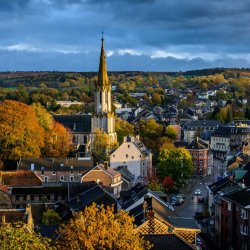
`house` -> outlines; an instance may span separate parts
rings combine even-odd
[[[130,211],[129,213],[133,215],[138,226],[135,230],[142,235],[165,235],[170,234],[182,239],[191,249],[196,249],[196,238],[197,234],[201,232],[199,227],[194,218],[182,218],[177,215],[168,207],[167,203],[164,203],[158,196],[153,196],[151,192],[144,197],[144,201],[142,205],[139,205]],[[137,218],[140,217],[140,220]]]
[[[213,120],[198,120],[194,121],[190,121],[183,125],[183,131],[184,137],[183,139],[184,141],[189,143],[193,141],[197,136],[201,138],[203,138],[203,134],[205,133],[208,134],[208,133],[212,134],[221,124],[220,122]]]
[[[250,188],[243,188],[245,189],[238,190],[221,196],[219,204],[220,208],[220,213],[218,217],[220,218],[220,230],[215,230],[215,235],[218,243],[218,247],[222,249],[250,249],[250,236],[249,232],[250,222]]]
[[[120,173],[107,165],[107,163],[105,163],[105,165],[100,164],[95,167],[86,173],[81,177],[81,182],[85,182],[94,181],[101,186],[110,193],[114,195],[115,197],[119,198],[122,184],[122,180],[121,173]]]
[[[24,224],[27,228],[28,230],[32,230],[34,227],[32,215],[31,206],[27,205],[26,208],[22,209],[0,209],[0,226],[3,226],[7,224],[14,224],[18,222],[20,223],[20,222]]]
[[[53,182],[80,182],[83,174],[93,168],[93,162],[92,158],[52,158],[21,158],[17,164],[17,170],[26,170],[32,171],[35,175],[39,176],[42,181],[50,183]]]
[[[209,158],[211,155],[209,150],[210,148],[208,143],[202,140],[198,137],[194,140],[186,147],[190,153],[191,156],[193,161],[194,171],[194,175],[196,176],[200,176],[209,175],[207,174],[211,173],[211,169],[212,165],[209,165],[209,163],[212,164],[211,159],[209,162]]]
[[[124,142],[109,156],[110,162],[110,167],[116,169],[121,166],[126,166],[129,172],[133,174],[134,180],[134,185],[139,182],[143,184],[147,183],[148,179],[152,172],[152,155],[150,152],[139,139],[140,138],[132,136],[124,137]]]
[[[123,182],[122,183],[121,189],[122,191],[126,191],[130,190],[133,186],[133,177],[132,173],[130,173],[126,166],[120,166],[115,170],[118,171],[121,175],[121,177]]]
[[[19,170],[15,171],[1,171],[0,174],[0,184],[6,188],[10,189],[14,187],[41,187],[43,182],[42,178],[31,170]]]
[[[75,212],[84,210],[85,207],[90,205],[94,202],[97,206],[105,205],[103,206],[110,206],[110,207],[114,206],[114,211],[116,212],[120,210],[120,206],[116,198],[104,189],[101,186],[94,182],[87,182],[81,184],[81,189],[77,188],[77,191],[73,190],[71,191],[74,191],[69,194],[69,198],[67,203],[70,210],[71,211]]]
[[[85,103],[84,102],[74,101],[56,101],[57,104],[64,107],[68,107],[67,108],[71,106],[72,105],[84,105]]]
[[[219,194],[224,188],[231,187],[238,187],[237,183],[232,180],[232,178],[228,177],[226,177],[212,184],[207,186],[208,192],[208,206],[209,212],[210,214],[214,214],[214,200],[217,194]]]
[[[243,145],[250,143],[250,126],[248,121],[234,121],[224,126],[219,126],[213,133],[211,137],[211,149],[213,149],[217,157],[219,157],[223,158],[226,156],[227,152],[239,150]]]

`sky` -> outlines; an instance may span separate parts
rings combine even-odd
[[[182,71],[215,67],[250,67],[250,0],[244,0],[111,0],[0,0],[0,71],[77,71],[82,72],[98,70],[102,29],[104,33],[107,66],[109,71]]]

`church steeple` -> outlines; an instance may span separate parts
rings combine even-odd
[[[104,40],[103,35],[102,33],[102,37],[101,42],[102,40],[101,50],[99,66],[98,78],[96,86],[98,90],[109,90],[111,86],[110,85],[108,79],[107,69],[106,64],[106,60],[104,46]]]
[[[94,138],[96,133],[96,129],[100,129],[104,132],[108,134],[111,143],[117,143],[117,136],[115,130],[115,115],[112,109],[111,84],[109,83],[107,71],[105,54],[104,45],[104,39],[102,34],[102,39],[100,59],[99,66],[98,79],[96,83],[96,88],[94,96],[95,96],[95,112],[92,117],[91,130]]]

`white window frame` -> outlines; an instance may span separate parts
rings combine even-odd
[[[60,176],[60,181],[63,182],[64,180],[64,176]]]

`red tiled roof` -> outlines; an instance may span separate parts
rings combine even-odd
[[[8,191],[7,187],[6,187],[0,183],[0,191],[5,192],[3,193],[8,193]]]
[[[25,210],[9,209],[4,209],[0,210],[0,224],[2,224],[3,216],[5,216],[5,223],[10,223],[21,222],[26,223],[27,217],[25,213]]]
[[[16,187],[23,186],[42,186],[42,180],[36,174],[31,171],[22,171],[4,172],[5,171],[1,172],[1,176],[2,184],[6,186]]]

